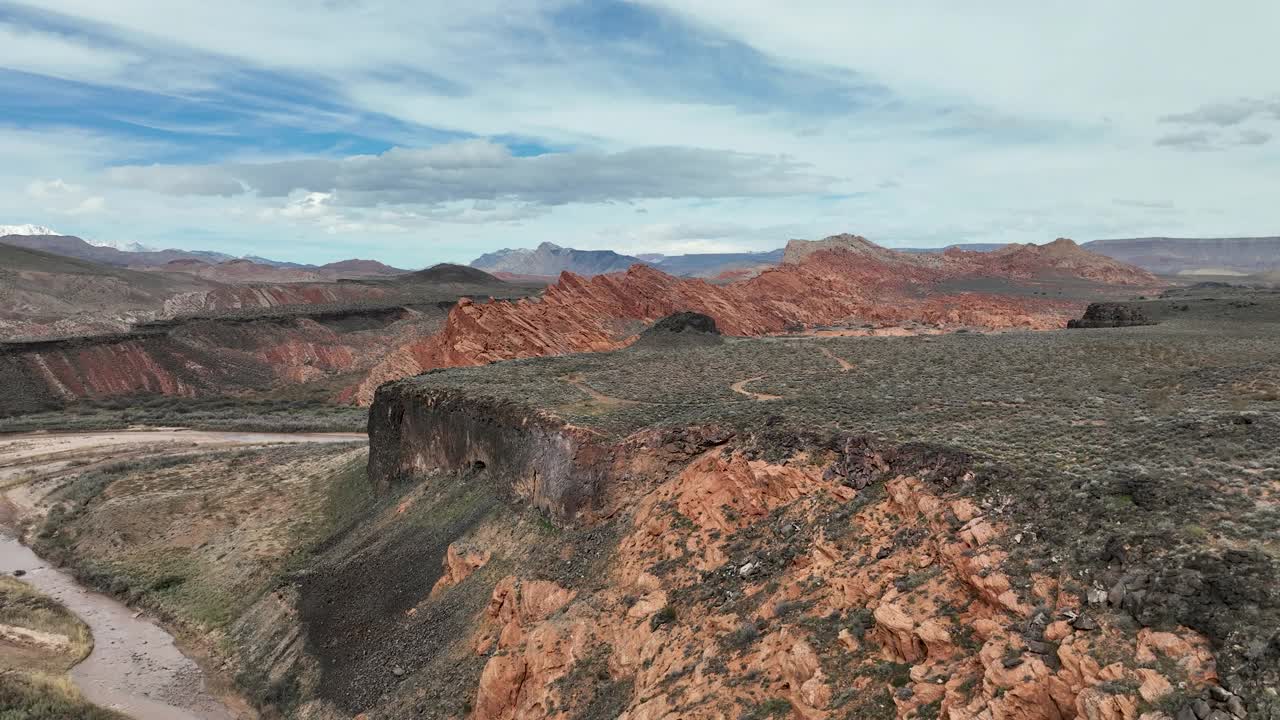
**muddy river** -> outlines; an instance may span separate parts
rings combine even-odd
[[[203,674],[197,665],[178,650],[171,635],[116,600],[84,588],[67,574],[44,563],[28,548],[0,529],[0,573],[26,572],[22,579],[60,602],[82,619],[91,629],[95,643],[92,653],[69,674],[85,696],[96,704],[118,710],[138,720],[230,720],[238,716],[205,690]]]

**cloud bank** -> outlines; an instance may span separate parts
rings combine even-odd
[[[333,158],[312,158],[266,163],[124,166],[111,169],[107,176],[117,185],[172,195],[234,196],[248,193],[267,198],[285,197],[297,191],[331,193],[336,203],[353,206],[428,205],[466,200],[502,201],[551,205],[617,202],[661,198],[703,199],[800,195],[826,192],[834,180],[817,175],[807,165],[779,156],[679,147],[637,148],[618,152],[578,151],[519,157],[506,146],[487,140],[468,140],[423,149],[393,148],[381,154]]]

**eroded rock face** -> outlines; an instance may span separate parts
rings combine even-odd
[[[1051,578],[1038,578],[1031,588],[1015,589],[1001,568],[1005,555],[992,541],[1003,531],[1000,522],[966,500],[939,497],[926,479],[902,475],[857,491],[812,464],[773,464],[712,452],[641,497],[608,577],[593,594],[574,593],[552,583],[507,578],[495,589],[487,618],[477,630],[476,651],[488,654],[471,717],[485,719],[574,718],[579,665],[593,659],[590,684],[600,687],[621,683],[629,689],[617,718],[738,718],[762,707],[785,707],[790,718],[943,716],[955,720],[1135,719],[1181,684],[1199,688],[1214,680],[1213,662],[1203,639],[1188,630],[1132,636],[1106,621],[1084,631],[1064,620],[1083,610],[1083,602]]]
[[[528,498],[533,505],[556,516],[568,517],[589,508],[608,469],[608,448],[595,443],[589,432],[566,426],[562,421],[515,404],[466,398],[451,392],[415,393],[403,384],[391,384],[380,389],[369,412],[369,477],[381,491],[435,468],[482,469]]]

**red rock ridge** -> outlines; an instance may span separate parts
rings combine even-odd
[[[1050,329],[1062,326],[1083,307],[1083,303],[979,293],[941,292],[937,287],[942,281],[971,277],[1028,278],[1047,271],[1110,282],[1157,282],[1149,273],[1084,252],[1068,240],[1041,246],[1018,246],[999,255],[963,252],[937,256],[917,256],[885,249],[855,236],[837,236],[812,244],[787,246],[790,261],[744,281],[715,285],[704,280],[675,278],[649,266],[635,265],[625,272],[585,278],[567,272],[538,299],[480,304],[459,302],[439,334],[420,338],[394,351],[359,384],[344,392],[342,399],[368,404],[379,384],[435,368],[477,365],[502,360],[576,352],[613,350],[627,345],[638,326],[677,311],[692,310],[712,316],[726,335],[761,336],[807,326],[853,321],[892,324],[918,322],[953,327]]]

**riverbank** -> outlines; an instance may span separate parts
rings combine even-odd
[[[228,560],[217,566],[244,579],[241,567],[254,567],[252,587],[182,587],[189,576],[207,577],[211,566],[179,566],[172,554],[205,543],[215,528],[249,530],[253,523],[242,523],[251,513],[272,522],[289,516],[288,505],[306,498],[287,476],[306,477],[319,465],[362,452],[363,433],[289,434],[152,429],[78,433],[46,432],[0,435],[0,574],[22,573],[23,579],[67,607],[89,627],[96,640],[93,652],[70,672],[70,680],[86,699],[139,720],[238,720],[256,717],[248,703],[234,694],[233,671],[218,654],[223,629],[238,602],[255,595],[279,569],[281,558],[261,557],[258,542],[270,540],[264,532],[249,532],[248,553],[219,547]],[[200,523],[186,522],[181,533],[156,533],[157,521],[173,514],[186,497],[200,504]],[[21,527],[44,557],[18,541]],[[105,511],[100,527],[82,528],[76,522],[92,520]],[[103,568],[116,568],[120,575],[106,575]]]
[[[51,566],[9,534],[0,530],[0,573],[11,575],[20,572],[24,581],[55,600],[87,625],[93,637],[93,648],[86,658],[70,670],[70,677],[85,699],[105,708],[121,712],[136,720],[235,720],[239,715],[206,690],[203,673],[196,663],[183,655],[168,632],[118,601],[84,587],[68,574]]]

